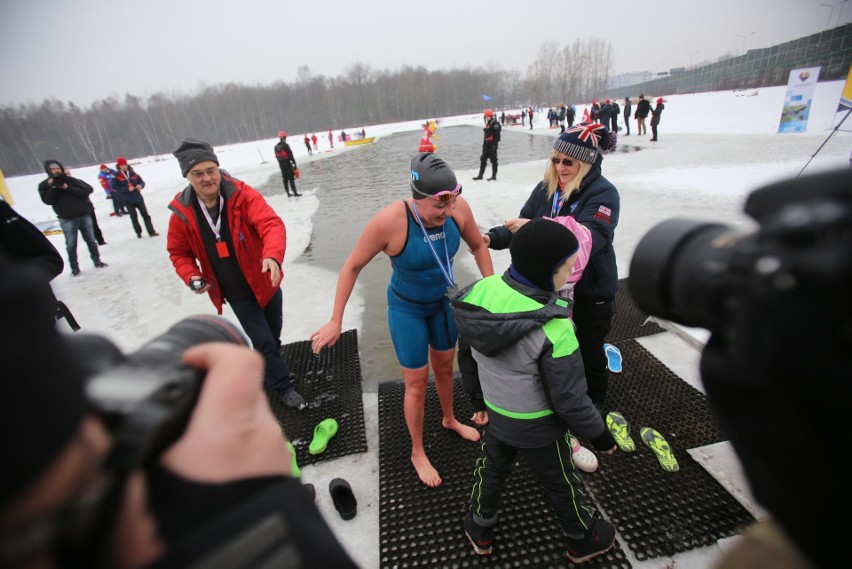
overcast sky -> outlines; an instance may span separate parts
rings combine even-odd
[[[724,53],[771,46],[851,21],[852,5],[848,0],[624,0],[543,2],[452,0],[360,0],[208,0],[201,2],[173,0],[0,0],[0,105],[53,97],[87,106],[95,100],[128,92],[144,97],[159,92],[192,93],[201,86],[233,81],[252,85],[295,80],[299,66],[306,65],[314,75],[338,76],[355,62],[367,63],[373,70],[395,70],[404,65],[423,66],[431,70],[495,65],[524,74],[545,41],[554,40],[561,46],[594,36],[611,42],[615,55],[613,73],[655,71],[715,60]]]

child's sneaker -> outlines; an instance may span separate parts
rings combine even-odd
[[[493,549],[493,539],[492,528],[478,525],[474,522],[472,512],[468,512],[465,517],[463,523],[465,534],[478,555],[487,555],[492,553]]]
[[[610,523],[601,519],[595,519],[591,528],[587,530],[584,538],[580,540],[567,539],[568,543],[567,557],[574,563],[582,563],[599,556],[613,548],[615,541],[615,527]]]
[[[570,442],[572,449],[572,455],[574,463],[580,470],[589,473],[595,472],[599,466],[597,457],[592,451],[582,446],[574,436],[570,437]]]

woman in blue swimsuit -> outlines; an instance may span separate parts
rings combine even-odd
[[[452,170],[444,161],[430,153],[416,155],[411,163],[410,198],[384,207],[368,222],[339,275],[331,319],[311,336],[312,348],[316,354],[324,347],[334,345],[340,337],[344,311],[360,271],[381,251],[390,257],[393,271],[387,291],[389,329],[405,383],[404,413],[412,444],[411,461],[421,481],[431,487],[441,485],[441,478],[425,454],[423,435],[425,399],[431,363],[443,415],[442,426],[473,442],[480,438],[477,430],[458,421],[453,414],[453,365],[457,335],[446,293],[457,286],[453,276],[453,259],[463,239],[468,246],[483,277],[494,274],[491,258],[468,203],[460,195],[461,189]]]

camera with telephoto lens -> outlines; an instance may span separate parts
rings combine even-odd
[[[840,170],[783,181],[756,190],[748,196],[743,210],[759,224],[754,232],[736,232],[722,224],[680,219],[667,220],[652,228],[637,245],[630,267],[629,290],[638,307],[651,315],[688,326],[705,328],[712,332],[701,356],[701,379],[723,431],[730,437],[757,499],[770,512],[796,544],[821,567],[844,555],[848,511],[831,505],[848,492],[843,461],[849,449],[848,435],[849,407],[852,396],[852,170]],[[797,449],[819,457],[819,472],[813,471],[813,463],[796,457]]]

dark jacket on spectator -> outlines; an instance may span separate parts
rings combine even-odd
[[[86,216],[91,214],[91,206],[88,197],[93,191],[92,187],[84,181],[63,174],[56,177],[43,180],[39,185],[38,190],[44,204],[51,205],[57,216],[62,219],[73,219]],[[57,160],[45,160],[44,165],[46,173],[51,176],[49,164],[55,163],[61,165]],[[67,184],[67,188],[61,188],[62,184]]]

